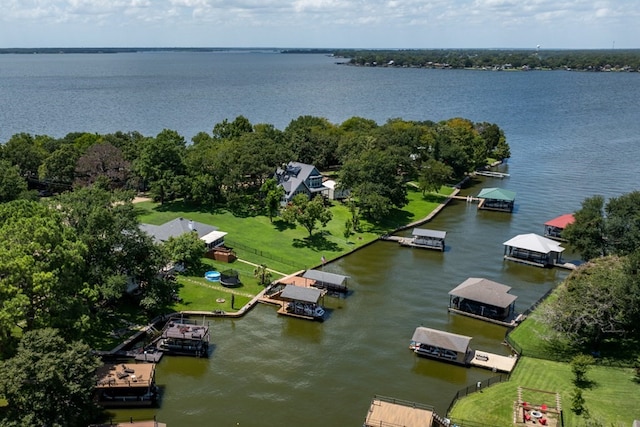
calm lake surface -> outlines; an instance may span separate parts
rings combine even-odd
[[[210,359],[165,357],[157,368],[157,380],[164,390],[160,409],[116,411],[116,417],[153,417],[174,427],[195,425],[240,426],[361,426],[374,393],[432,405],[443,414],[457,390],[494,375],[490,371],[460,368],[416,357],[407,347],[415,327],[421,325],[472,336],[472,348],[508,354],[502,343],[506,329],[447,313],[448,292],[468,277],[484,277],[513,287],[518,311],[523,311],[568,274],[558,269],[541,269],[503,262],[503,242],[520,233],[542,233],[544,221],[578,209],[582,200],[597,193],[610,198],[638,189],[640,174],[640,73],[512,72],[362,68],[335,65],[336,59],[320,55],[286,55],[262,52],[210,53],[158,53],[74,55],[0,55],[0,142],[21,131],[60,137],[72,131],[107,132],[136,130],[153,136],[165,128],[174,129],[189,139],[200,131],[210,132],[216,122],[242,115],[254,123],[270,123],[281,129],[300,115],[315,115],[339,123],[355,115],[383,123],[390,118],[437,121],[455,117],[497,123],[506,133],[513,157],[499,169],[512,175],[507,180],[488,180],[462,194],[476,194],[482,187],[497,186],[518,192],[513,215],[478,211],[475,206],[455,201],[425,227],[448,231],[446,253],[402,248],[390,242],[378,242],[324,268],[328,271],[348,275],[353,293],[346,298],[325,298],[331,316],[322,324],[278,317],[273,307],[259,306],[240,320],[211,320],[213,349]],[[567,261],[576,256],[566,252]]]

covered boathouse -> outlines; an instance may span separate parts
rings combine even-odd
[[[195,356],[200,357],[208,357],[208,351],[210,340],[210,335],[209,326],[203,319],[202,324],[198,324],[188,319],[175,319],[169,321],[163,329],[157,347],[158,349],[167,354]]]
[[[318,270],[310,269],[305,272],[302,277],[311,281],[311,286],[321,289],[325,289],[331,292],[339,292],[344,293],[348,291],[347,286],[347,282],[348,276],[341,275]]]
[[[504,259],[540,267],[548,267],[556,265],[562,265],[561,258],[564,248],[560,246],[558,242],[533,233],[528,234],[522,234],[514,237],[504,243]]]
[[[481,190],[477,197],[481,201],[478,205],[478,209],[508,212],[513,212],[516,194],[515,192],[499,188],[486,188]]]
[[[418,228],[414,228],[412,232],[411,238],[404,238],[400,240],[400,244],[404,246],[432,249],[443,251],[445,250],[445,244],[446,232],[444,231],[426,229]]]
[[[472,337],[470,337],[424,327],[417,327],[414,332],[410,345],[410,349],[414,351],[417,355],[445,361],[462,365],[466,365],[471,352],[469,345]]]
[[[562,233],[567,226],[575,221],[574,214],[564,214],[545,223],[544,226],[544,237],[556,240],[563,241],[566,240],[562,238]]]
[[[449,304],[449,311],[498,324],[505,326],[511,326],[514,322],[516,296],[508,293],[511,289],[511,287],[483,278],[469,278],[449,292],[450,299]]]
[[[320,289],[308,287],[302,287],[289,284],[284,287],[278,298],[286,303],[278,310],[278,314],[280,314],[303,318],[310,320],[324,320],[324,316],[325,312],[323,308],[320,304],[320,301],[326,291]]]

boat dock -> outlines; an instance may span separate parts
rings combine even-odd
[[[497,178],[502,179],[506,177],[510,177],[510,174],[506,173],[499,172],[493,171],[476,171],[475,174],[476,175],[488,177]]]
[[[517,362],[517,356],[504,356],[478,350],[472,350],[470,353],[470,359],[468,362],[469,365],[486,369],[489,369],[495,372],[499,372],[510,373],[514,368]]]

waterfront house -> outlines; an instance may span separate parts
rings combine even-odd
[[[574,214],[565,214],[546,222],[544,225],[544,237],[551,238],[551,239],[563,241],[562,233],[567,226],[575,221]]]
[[[517,297],[509,293],[511,287],[483,278],[469,278],[449,292],[450,299],[449,304],[449,311],[461,314],[466,315],[483,320],[496,321],[493,323],[505,323],[513,318],[515,303]]]
[[[283,205],[289,203],[296,194],[306,194],[310,199],[318,195],[325,194],[329,190],[322,182],[323,177],[316,167],[312,165],[296,162],[291,162],[277,169],[274,177],[279,185],[284,189],[284,195],[282,201]]]
[[[478,205],[478,209],[499,211],[506,212],[513,212],[516,194],[515,192],[499,188],[483,188],[477,196],[481,200]]]
[[[546,267],[561,264],[561,254],[565,249],[555,241],[532,233],[518,235],[504,243],[504,259],[541,267]]]
[[[310,269],[303,273],[302,277],[310,281],[311,286],[321,289],[325,289],[331,292],[347,292],[347,282],[348,276],[341,275],[318,270]]]
[[[171,238],[175,238],[187,233],[193,232],[197,233],[199,239],[205,243],[206,251],[206,257],[226,262],[233,262],[236,258],[235,253],[230,249],[224,247],[226,232],[220,231],[217,227],[180,217],[172,220],[160,225],[146,224],[141,224],[139,228],[151,236],[156,243],[161,243],[165,242]]]
[[[399,426],[410,427],[445,427],[449,425],[444,419],[437,414],[432,406],[422,404],[398,399],[381,396],[374,396],[371,402],[363,427]]]
[[[420,356],[441,360],[462,365],[466,365],[468,360],[471,356],[471,352],[469,345],[472,338],[467,336],[459,335],[447,332],[424,327],[417,327],[411,339],[410,349]]]
[[[96,402],[103,407],[146,407],[155,405],[157,400],[158,391],[155,382],[155,363],[128,364],[120,363],[108,363],[98,368],[96,372],[96,384],[94,389]]]

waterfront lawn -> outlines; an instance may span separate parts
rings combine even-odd
[[[222,310],[226,312],[236,311],[247,303],[255,296],[264,289],[253,275],[255,266],[238,261],[230,264],[203,258],[203,267],[197,271],[184,273],[177,276],[178,290],[181,301],[175,303],[171,308],[176,311],[209,311]],[[218,282],[210,282],[204,278],[204,272],[212,270],[222,271],[232,269],[238,272],[242,285],[234,288],[226,288]],[[272,279],[276,279],[281,276],[272,273]],[[234,300],[234,307],[231,307],[232,295]],[[217,302],[217,300],[224,300],[224,302]]]
[[[571,411],[574,375],[569,364],[526,357],[522,357],[508,382],[493,385],[479,392],[473,393],[456,402],[448,415],[455,422],[474,421],[487,425],[505,426],[512,425],[514,403],[517,398],[517,387],[522,387],[560,393],[566,427],[575,427],[584,425],[584,418],[576,415]],[[613,426],[629,426],[637,415],[638,396],[640,392],[640,384],[634,381],[633,369],[595,366],[587,372],[587,377],[591,382],[591,387],[582,391],[586,406],[592,419],[602,421],[602,425]],[[549,406],[556,406],[552,396],[539,394],[550,401],[529,403],[538,404],[545,403]]]
[[[264,264],[271,268],[288,274],[320,265],[321,257],[332,259],[348,253],[361,246],[374,240],[397,227],[425,217],[454,190],[443,187],[442,191],[444,195],[428,194],[424,197],[421,192],[408,186],[409,204],[401,210],[393,210],[387,219],[380,224],[374,224],[361,219],[361,230],[345,239],[344,232],[344,224],[351,215],[347,206],[338,202],[333,202],[331,209],[333,218],[325,228],[316,230],[311,238],[302,227],[293,227],[276,218],[271,223],[268,217],[261,215],[249,217],[237,217],[225,210],[219,209],[209,212],[196,210],[180,201],[160,205],[152,202],[143,202],[135,204],[140,222],[158,225],[178,217],[188,218],[200,222],[213,225],[228,233],[226,240],[240,258],[259,264]]]

